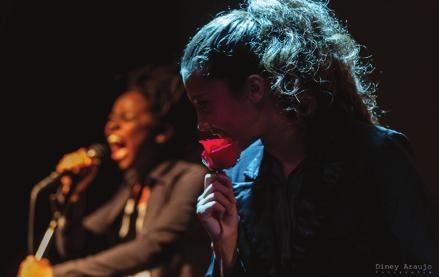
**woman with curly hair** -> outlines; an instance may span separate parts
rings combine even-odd
[[[434,217],[419,176],[413,164],[408,140],[403,134],[378,125],[379,111],[374,93],[375,86],[366,79],[373,67],[359,55],[360,47],[324,2],[307,0],[249,0],[242,8],[222,13],[200,29],[186,46],[181,62],[181,73],[189,97],[197,111],[199,130],[229,139],[244,150],[237,164],[222,174],[210,174],[205,179],[205,190],[198,199],[197,212],[212,241],[214,257],[207,275],[251,276],[374,276],[378,273],[413,272],[403,265],[425,265],[414,274],[438,274],[439,268],[438,234],[433,222]]]

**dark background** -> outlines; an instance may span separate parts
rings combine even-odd
[[[113,101],[119,93],[117,76],[130,68],[153,62],[171,62],[178,59],[187,40],[197,27],[205,23],[219,11],[227,7],[236,7],[238,1],[198,0],[164,1],[96,1],[0,0],[0,84],[2,115],[2,139],[1,228],[2,276],[14,276],[19,263],[26,255],[26,236],[29,192],[35,183],[50,173],[63,154],[95,142],[103,142],[103,127]],[[372,56],[376,68],[375,75],[379,81],[378,98],[382,108],[389,111],[381,124],[403,132],[409,136],[416,154],[419,169],[429,190],[439,199],[438,178],[436,171],[438,152],[438,112],[437,65],[439,8],[436,0],[401,1],[393,0],[333,0],[330,5],[360,43],[367,46],[364,53]],[[40,235],[47,225],[49,215],[46,203],[47,194],[42,194],[38,212],[36,232]],[[107,197],[113,186],[114,180],[107,180],[109,185],[96,194],[96,205]]]

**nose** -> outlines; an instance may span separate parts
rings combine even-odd
[[[105,132],[107,135],[117,130],[118,128],[119,130],[119,124],[117,120],[113,120],[109,119],[106,124],[105,128]]]

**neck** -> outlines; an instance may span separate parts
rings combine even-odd
[[[267,122],[267,129],[261,139],[267,152],[277,159],[282,164],[284,176],[287,176],[296,168],[305,157],[305,147],[303,139],[303,135],[298,126],[297,122],[293,122],[284,115],[279,113],[274,113],[269,122]]]
[[[139,159],[135,161],[131,169],[134,173],[135,171],[139,178],[147,177],[151,170],[152,170],[157,166],[158,160],[158,153],[157,155],[158,150],[154,147],[150,147],[148,151],[143,151],[144,153],[139,155]],[[144,181],[142,180],[137,180],[140,181]]]

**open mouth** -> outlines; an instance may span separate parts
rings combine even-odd
[[[119,161],[125,158],[128,154],[128,149],[126,145],[126,142],[119,136],[115,134],[111,134],[107,137],[107,141],[110,147],[111,151],[111,158],[115,161]]]

